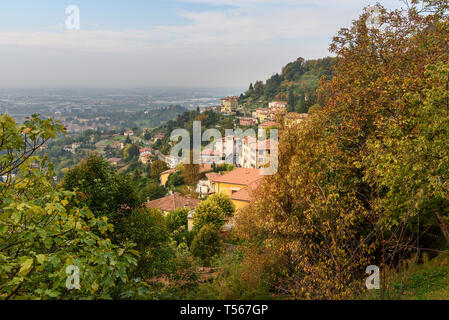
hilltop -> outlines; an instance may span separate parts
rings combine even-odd
[[[336,58],[329,57],[313,60],[306,60],[300,57],[296,61],[289,63],[283,67],[282,72],[275,74],[264,82],[258,81],[251,83],[248,90],[240,95],[239,103],[245,105],[250,109],[266,107],[270,101],[277,100],[287,101],[289,105],[289,111],[296,111],[300,113],[307,113],[308,109],[317,103],[317,90],[321,77],[325,77],[328,81],[332,76],[332,68],[336,62]]]

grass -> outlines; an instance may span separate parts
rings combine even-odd
[[[443,253],[431,260],[424,259],[424,263],[418,265],[411,260],[404,262],[402,268],[397,272],[391,274],[390,280],[387,280],[385,298],[389,300],[449,300],[449,253]],[[380,299],[380,291],[372,291],[364,294],[361,299]]]

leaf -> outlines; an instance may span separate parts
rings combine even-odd
[[[46,256],[42,254],[40,254],[36,256],[36,260],[37,258],[38,263],[43,264],[45,262],[46,258]]]
[[[18,274],[20,276],[26,276],[29,272],[33,264],[34,260],[33,258],[27,258],[21,265],[21,267]]]
[[[9,229],[8,228],[6,225],[2,224],[0,226],[0,234],[2,234],[7,233],[5,232]]]

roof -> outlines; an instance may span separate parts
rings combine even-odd
[[[264,176],[260,174],[260,169],[238,168],[220,177],[215,180],[216,183],[225,183],[242,185],[247,186],[253,182],[257,181],[259,179],[263,178]]]
[[[278,125],[279,127],[278,123],[277,123],[273,121],[266,121],[268,122],[264,122],[258,126],[264,128],[275,126],[277,127]]]
[[[208,173],[207,172],[206,177],[209,181],[214,182],[220,177],[221,177],[221,174],[217,173]]]
[[[161,173],[160,175],[171,174],[175,173],[179,170],[175,169],[171,169],[167,170]]]
[[[174,194],[167,196],[163,198],[151,201],[146,201],[146,207],[151,208],[159,209],[166,212],[169,212],[179,208],[184,208],[195,209],[200,201],[196,199],[187,198],[178,193],[174,193]]]
[[[263,178],[262,178],[258,180],[257,180],[246,187],[232,194],[231,197],[232,200],[236,200],[249,202],[254,194],[263,182]]]

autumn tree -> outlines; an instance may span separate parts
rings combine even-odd
[[[159,180],[160,178],[160,174],[168,169],[168,168],[167,164],[163,161],[159,160],[155,161],[151,164],[151,170],[150,174],[151,178]]]
[[[413,1],[408,9],[392,11],[379,7],[381,25],[376,30],[367,26],[368,13],[364,14],[348,28],[341,29],[330,48],[338,56],[331,78],[323,77],[319,92],[322,105],[314,108],[308,119],[299,126],[283,129],[280,139],[279,172],[275,175],[267,178],[254,201],[238,215],[236,224],[242,237],[248,240],[254,252],[261,252],[276,257],[282,275],[277,278],[279,292],[301,299],[334,298],[352,298],[362,290],[360,281],[368,264],[376,264],[382,267],[415,248],[422,237],[418,222],[441,225],[441,236],[446,232],[447,196],[447,149],[442,141],[447,141],[447,124],[446,103],[447,99],[448,23],[448,1]]]

